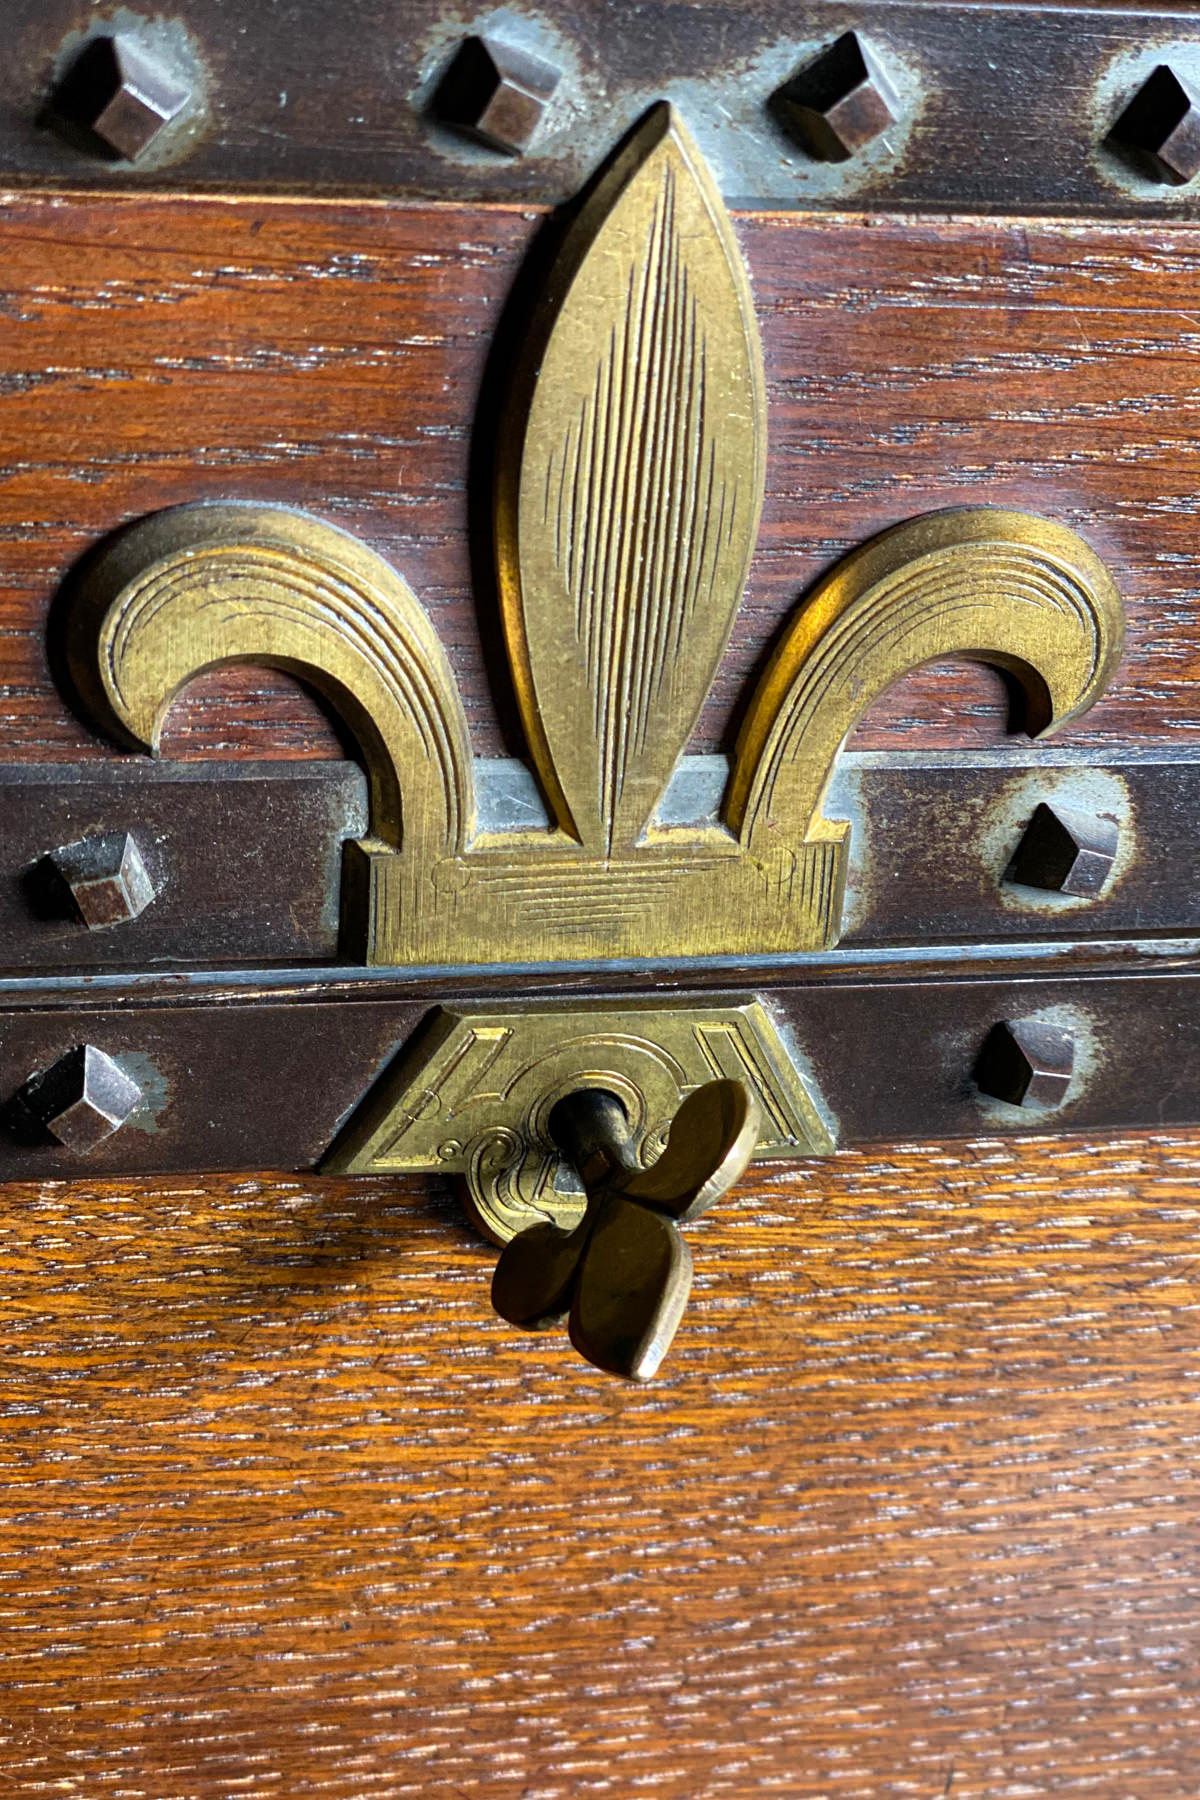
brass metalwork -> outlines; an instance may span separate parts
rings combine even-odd
[[[748,708],[720,818],[696,825],[662,824],[657,811],[728,641],[756,535],[764,480],[765,406],[761,354],[747,281],[725,209],[696,148],[671,107],[658,105],[618,151],[567,232],[528,330],[499,461],[495,532],[503,622],[528,743],[551,814],[551,829],[477,830],[469,737],[454,678],[434,632],[408,588],[377,556],[327,524],[276,508],[189,507],[137,525],[100,557],[87,582],[97,613],[101,697],[128,737],[153,746],[171,698],[194,673],[229,659],[271,662],[312,678],[356,731],[372,779],[372,830],[348,855],[347,909],[369,963],[468,965],[794,953],[832,946],[840,929],[850,827],[823,816],[823,799],[837,752],[862,711],[916,663],[959,653],[1008,669],[1024,693],[1030,729],[1043,736],[1093,703],[1121,653],[1121,598],[1099,558],[1067,527],[1023,513],[975,507],[904,523],[844,558],[796,613]],[[76,679],[95,688],[95,641],[79,636]]]
[[[655,809],[700,712],[732,627],[757,534],[765,471],[765,411],[761,351],[749,287],[725,209],[696,148],[666,105],[655,108],[607,170],[563,244],[538,316],[531,325],[513,403],[516,444],[499,471],[496,522],[501,604],[525,730],[558,824],[593,860],[634,855],[653,831]]]
[[[82,693],[131,743],[156,748],[172,700],[194,675],[223,663],[253,662],[297,672],[322,692],[356,733],[370,779],[372,843],[395,849],[403,838],[408,858],[427,867],[461,853],[471,837],[475,814],[473,767],[465,717],[453,675],[437,637],[406,583],[378,556],[347,533],[305,514],[241,504],[202,504],[168,510],[137,523],[103,550],[88,573],[85,616],[77,618],[72,649],[73,676]],[[98,638],[89,627],[91,612],[100,614]]]
[[[479,1010],[440,1009],[375,1088],[323,1163],[325,1170],[348,1173],[457,1173],[465,1178],[469,1212],[482,1232],[501,1245],[532,1224],[548,1220],[568,1230],[582,1220],[586,1199],[564,1170],[548,1126],[555,1103],[581,1088],[601,1088],[617,1097],[628,1119],[632,1151],[644,1165],[659,1154],[674,1116],[689,1093],[714,1079],[742,1081],[761,1109],[762,1123],[755,1154],[760,1158],[829,1153],[835,1144],[814,1086],[761,1001],[743,999],[683,1006],[666,1002],[511,1005]]]
[[[1024,699],[1026,730],[1043,738],[1088,709],[1103,691],[1119,659],[1123,643],[1123,603],[1103,563],[1073,531],[1055,522],[1008,509],[956,509],[919,518],[884,533],[840,561],[794,616],[758,687],[739,737],[726,816],[751,853],[767,858],[796,821],[803,821],[802,848],[846,843],[848,827],[822,817],[823,800],[838,752],[856,721],[900,674],[923,663],[958,653],[1004,669],[1016,680]]]
[[[664,1151],[649,1170],[642,1170],[634,1154],[626,1113],[615,1097],[598,1088],[580,1090],[557,1103],[548,1121],[553,1140],[577,1168],[587,1192],[587,1210],[581,1222],[569,1233],[544,1222],[521,1233],[503,1249],[493,1277],[492,1299],[499,1316],[528,1330],[540,1330],[568,1315],[571,1342],[586,1359],[604,1371],[643,1381],[653,1378],[673,1340],[692,1285],[692,1258],[677,1223],[700,1216],[741,1177],[753,1153],[761,1125],[759,1104],[743,1081],[718,1080],[693,1091],[677,1113]]]

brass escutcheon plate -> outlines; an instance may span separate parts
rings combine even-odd
[[[762,1106],[763,1125],[755,1155],[762,1158],[830,1153],[836,1142],[814,1084],[761,1000],[739,997],[724,1002],[682,1007],[677,1003],[498,1006],[479,1010],[437,1009],[368,1096],[322,1164],[325,1171],[356,1174],[452,1172],[465,1178],[469,1215],[488,1238],[502,1245],[530,1225],[549,1220],[569,1230],[583,1215],[585,1196],[550,1140],[547,1120],[555,1102],[581,1087],[599,1087],[616,1094],[626,1108],[638,1157],[646,1167],[661,1153],[672,1119],[687,1095],[706,1082],[723,1078],[745,1081]]]

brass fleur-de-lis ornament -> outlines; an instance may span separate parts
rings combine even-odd
[[[156,746],[169,702],[195,673],[229,661],[272,662],[311,679],[353,728],[371,778],[371,829],[347,852],[344,931],[369,963],[495,966],[624,958],[740,957],[824,949],[838,940],[849,855],[849,825],[824,817],[824,797],[840,746],[860,715],[905,670],[938,657],[964,653],[1007,669],[1025,695],[1028,728],[1045,734],[1086,708],[1102,690],[1122,647],[1121,598],[1100,559],[1068,527],[1024,513],[975,506],[901,523],[837,563],[792,617],[748,703],[716,816],[683,823],[661,809],[731,636],[756,540],[765,483],[767,393],[750,286],[723,198],[676,110],[660,102],[627,135],[567,226],[523,333],[497,463],[494,538],[503,629],[526,738],[549,819],[532,829],[520,813],[480,824],[477,769],[458,683],[435,630],[405,581],[370,549],[326,522],[282,508],[223,504],[172,508],[121,533],[91,565],[72,655],[76,683],[130,740]]]
[[[756,543],[766,478],[766,378],[749,280],[722,196],[676,111],[656,104],[616,149],[569,219],[521,332],[497,461],[493,545],[504,640],[541,807],[528,796],[529,771],[477,762],[454,670],[433,624],[402,577],[369,548],[327,522],[285,508],[222,504],[172,508],[121,533],[89,564],[71,650],[76,686],[128,741],[156,747],[169,703],[194,674],[233,660],[275,664],[310,679],[355,732],[371,782],[370,830],[346,848],[341,941],[367,964],[548,972],[651,961],[676,971],[674,997],[465,1007],[432,1011],[329,1150],[324,1167],[349,1172],[439,1171],[464,1177],[472,1216],[503,1250],[495,1297],[503,1316],[531,1326],[566,1313],[574,1342],[599,1366],[645,1380],[660,1363],[687,1296],[691,1259],[677,1227],[755,1148],[753,1094],[763,1107],[762,1154],[823,1153],[836,1136],[811,1069],[759,996],[678,995],[699,959],[732,969],[830,948],[840,935],[852,826],[824,811],[831,776],[846,735],[890,683],[921,663],[962,654],[1003,668],[1024,702],[1024,729],[1043,736],[1086,710],[1103,691],[1123,647],[1122,600],[1101,559],[1066,525],[1012,509],[971,506],[904,520],[843,555],[794,610],[741,711],[722,791],[691,811],[670,803],[694,730],[729,643]],[[631,1150],[610,1115],[606,1150],[582,1159],[588,1203],[561,1187],[546,1115],[557,1098],[596,1089],[629,1108]],[[683,1100],[666,1155],[653,1164],[652,1149]]]

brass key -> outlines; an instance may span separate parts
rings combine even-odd
[[[527,1330],[543,1329],[568,1317],[571,1343],[597,1369],[645,1382],[657,1373],[678,1328],[692,1284],[692,1258],[678,1225],[703,1213],[739,1179],[753,1154],[760,1130],[760,1105],[744,1083],[720,1079],[695,1090],[680,1107],[661,1158],[647,1171],[636,1164],[626,1111],[617,1097],[599,1088],[583,1088],[556,1103],[548,1124],[556,1145],[578,1170],[588,1196],[585,1217],[570,1233],[546,1222],[520,1233],[502,1251],[492,1282],[492,1303],[501,1317]]]

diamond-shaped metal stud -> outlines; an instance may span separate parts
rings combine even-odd
[[[975,1067],[975,1080],[981,1091],[993,1098],[1021,1107],[1055,1107],[1064,1100],[1074,1071],[1075,1041],[1069,1031],[1034,1020],[998,1023],[988,1035]]]
[[[89,929],[99,929],[135,919],[155,897],[155,890],[134,837],[125,831],[92,835],[51,852],[47,860],[69,889],[80,916]]]
[[[142,1098],[141,1089],[106,1053],[92,1045],[76,1046],[48,1068],[31,1077],[5,1109],[10,1128],[36,1124],[68,1148],[85,1155],[123,1126]]]
[[[1120,116],[1109,134],[1116,144],[1131,153],[1148,178],[1180,186],[1200,174],[1200,93],[1166,63],[1155,68]]]
[[[442,121],[500,151],[519,156],[528,149],[561,78],[559,69],[495,37],[473,36],[463,42],[440,83],[433,101],[434,114]]]
[[[1074,896],[1095,897],[1101,893],[1114,865],[1119,846],[1119,829],[1112,819],[1043,803],[1037,806],[1006,872],[1005,881]]]
[[[867,146],[898,119],[902,104],[874,54],[855,31],[848,31],[827,47],[816,59],[794,74],[771,98],[770,109],[784,129],[816,160],[843,162]]]
[[[116,157],[134,162],[146,154],[164,129],[180,114],[189,101],[190,93],[147,48],[126,33],[97,35],[87,42],[55,93],[55,106],[66,120],[91,132]]]

